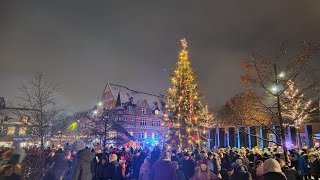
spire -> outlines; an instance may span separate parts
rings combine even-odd
[[[119,91],[118,95],[115,107],[121,107],[120,93]]]

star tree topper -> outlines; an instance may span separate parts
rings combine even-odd
[[[181,41],[182,46],[184,49],[187,48],[187,42],[185,38],[182,38]]]

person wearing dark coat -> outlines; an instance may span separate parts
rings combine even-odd
[[[133,171],[133,175],[135,179],[136,180],[140,179],[139,178],[140,169],[142,164],[143,164],[144,160],[143,156],[142,155],[141,153],[140,155],[140,151],[136,151],[135,155],[133,159],[133,165],[132,163]]]
[[[293,169],[287,166],[285,160],[281,159],[279,159],[279,161],[282,171],[286,175],[287,179],[288,180],[297,180],[299,176],[296,170]]]
[[[109,179],[114,180],[123,180],[124,178],[122,174],[122,168],[120,164],[119,164],[117,160],[118,158],[116,154],[110,154],[109,159],[109,163],[108,172],[109,174],[110,172]]]
[[[62,178],[69,169],[68,165],[67,160],[65,157],[61,148],[60,147],[54,156],[53,156],[52,160],[52,164],[46,173],[44,178],[42,179],[48,179],[48,177],[49,177],[56,180],[60,179],[61,176]]]
[[[192,177],[194,173],[195,168],[195,164],[191,158],[190,157],[188,153],[184,153],[183,160],[182,158],[181,163],[183,170],[183,172],[186,178],[187,179],[192,178]]]
[[[265,160],[263,168],[264,174],[264,180],[287,180],[286,176],[285,175],[282,171],[279,163],[274,159],[268,159],[266,160]]]
[[[176,150],[173,150],[171,154],[171,161],[174,161],[179,162],[179,157],[178,159]]]
[[[92,160],[94,156],[94,155],[90,150],[85,148],[85,146],[83,142],[79,140],[76,140],[72,145],[72,151],[73,151],[77,152],[76,156],[73,158],[71,168],[70,173],[67,179],[70,180],[88,180],[92,179],[93,176],[91,170],[93,169],[92,166],[93,165]]]
[[[319,180],[320,178],[320,157],[316,157],[316,156],[313,158],[317,158],[312,162],[311,163],[311,167],[310,172],[312,176],[313,176],[315,180]]]
[[[95,179],[98,180],[108,180],[109,176],[108,168],[109,168],[108,164],[108,160],[106,156],[102,156],[100,162],[102,162],[98,164],[95,171],[95,175],[96,175]]]
[[[161,159],[157,160],[154,164],[151,171],[151,179],[154,180],[177,180],[176,169],[172,163],[171,164],[171,159],[169,154],[168,152],[164,152],[162,155]]]

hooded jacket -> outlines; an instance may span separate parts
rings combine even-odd
[[[287,180],[286,176],[285,175],[282,171],[279,163],[274,159],[267,159],[264,163],[263,169],[264,173],[264,180]]]
[[[72,164],[68,180],[88,180],[92,179],[92,173],[91,171],[92,167],[91,167],[93,163],[92,162],[94,155],[95,154],[91,153],[89,149],[84,149],[79,151],[72,161]]]
[[[306,175],[307,169],[307,165],[305,160],[298,152],[294,151],[294,155],[297,157],[298,163],[296,167],[296,170],[301,173],[302,176]]]

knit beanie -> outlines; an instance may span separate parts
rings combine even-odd
[[[72,145],[71,150],[77,152],[84,149],[85,148],[85,144],[81,141],[80,140],[76,140]]]
[[[203,164],[208,165],[208,160],[206,159],[202,159],[204,160],[200,163]]]
[[[274,172],[278,173],[282,172],[280,165],[275,159],[267,159],[264,163],[263,169],[264,173],[265,174],[270,172]]]

